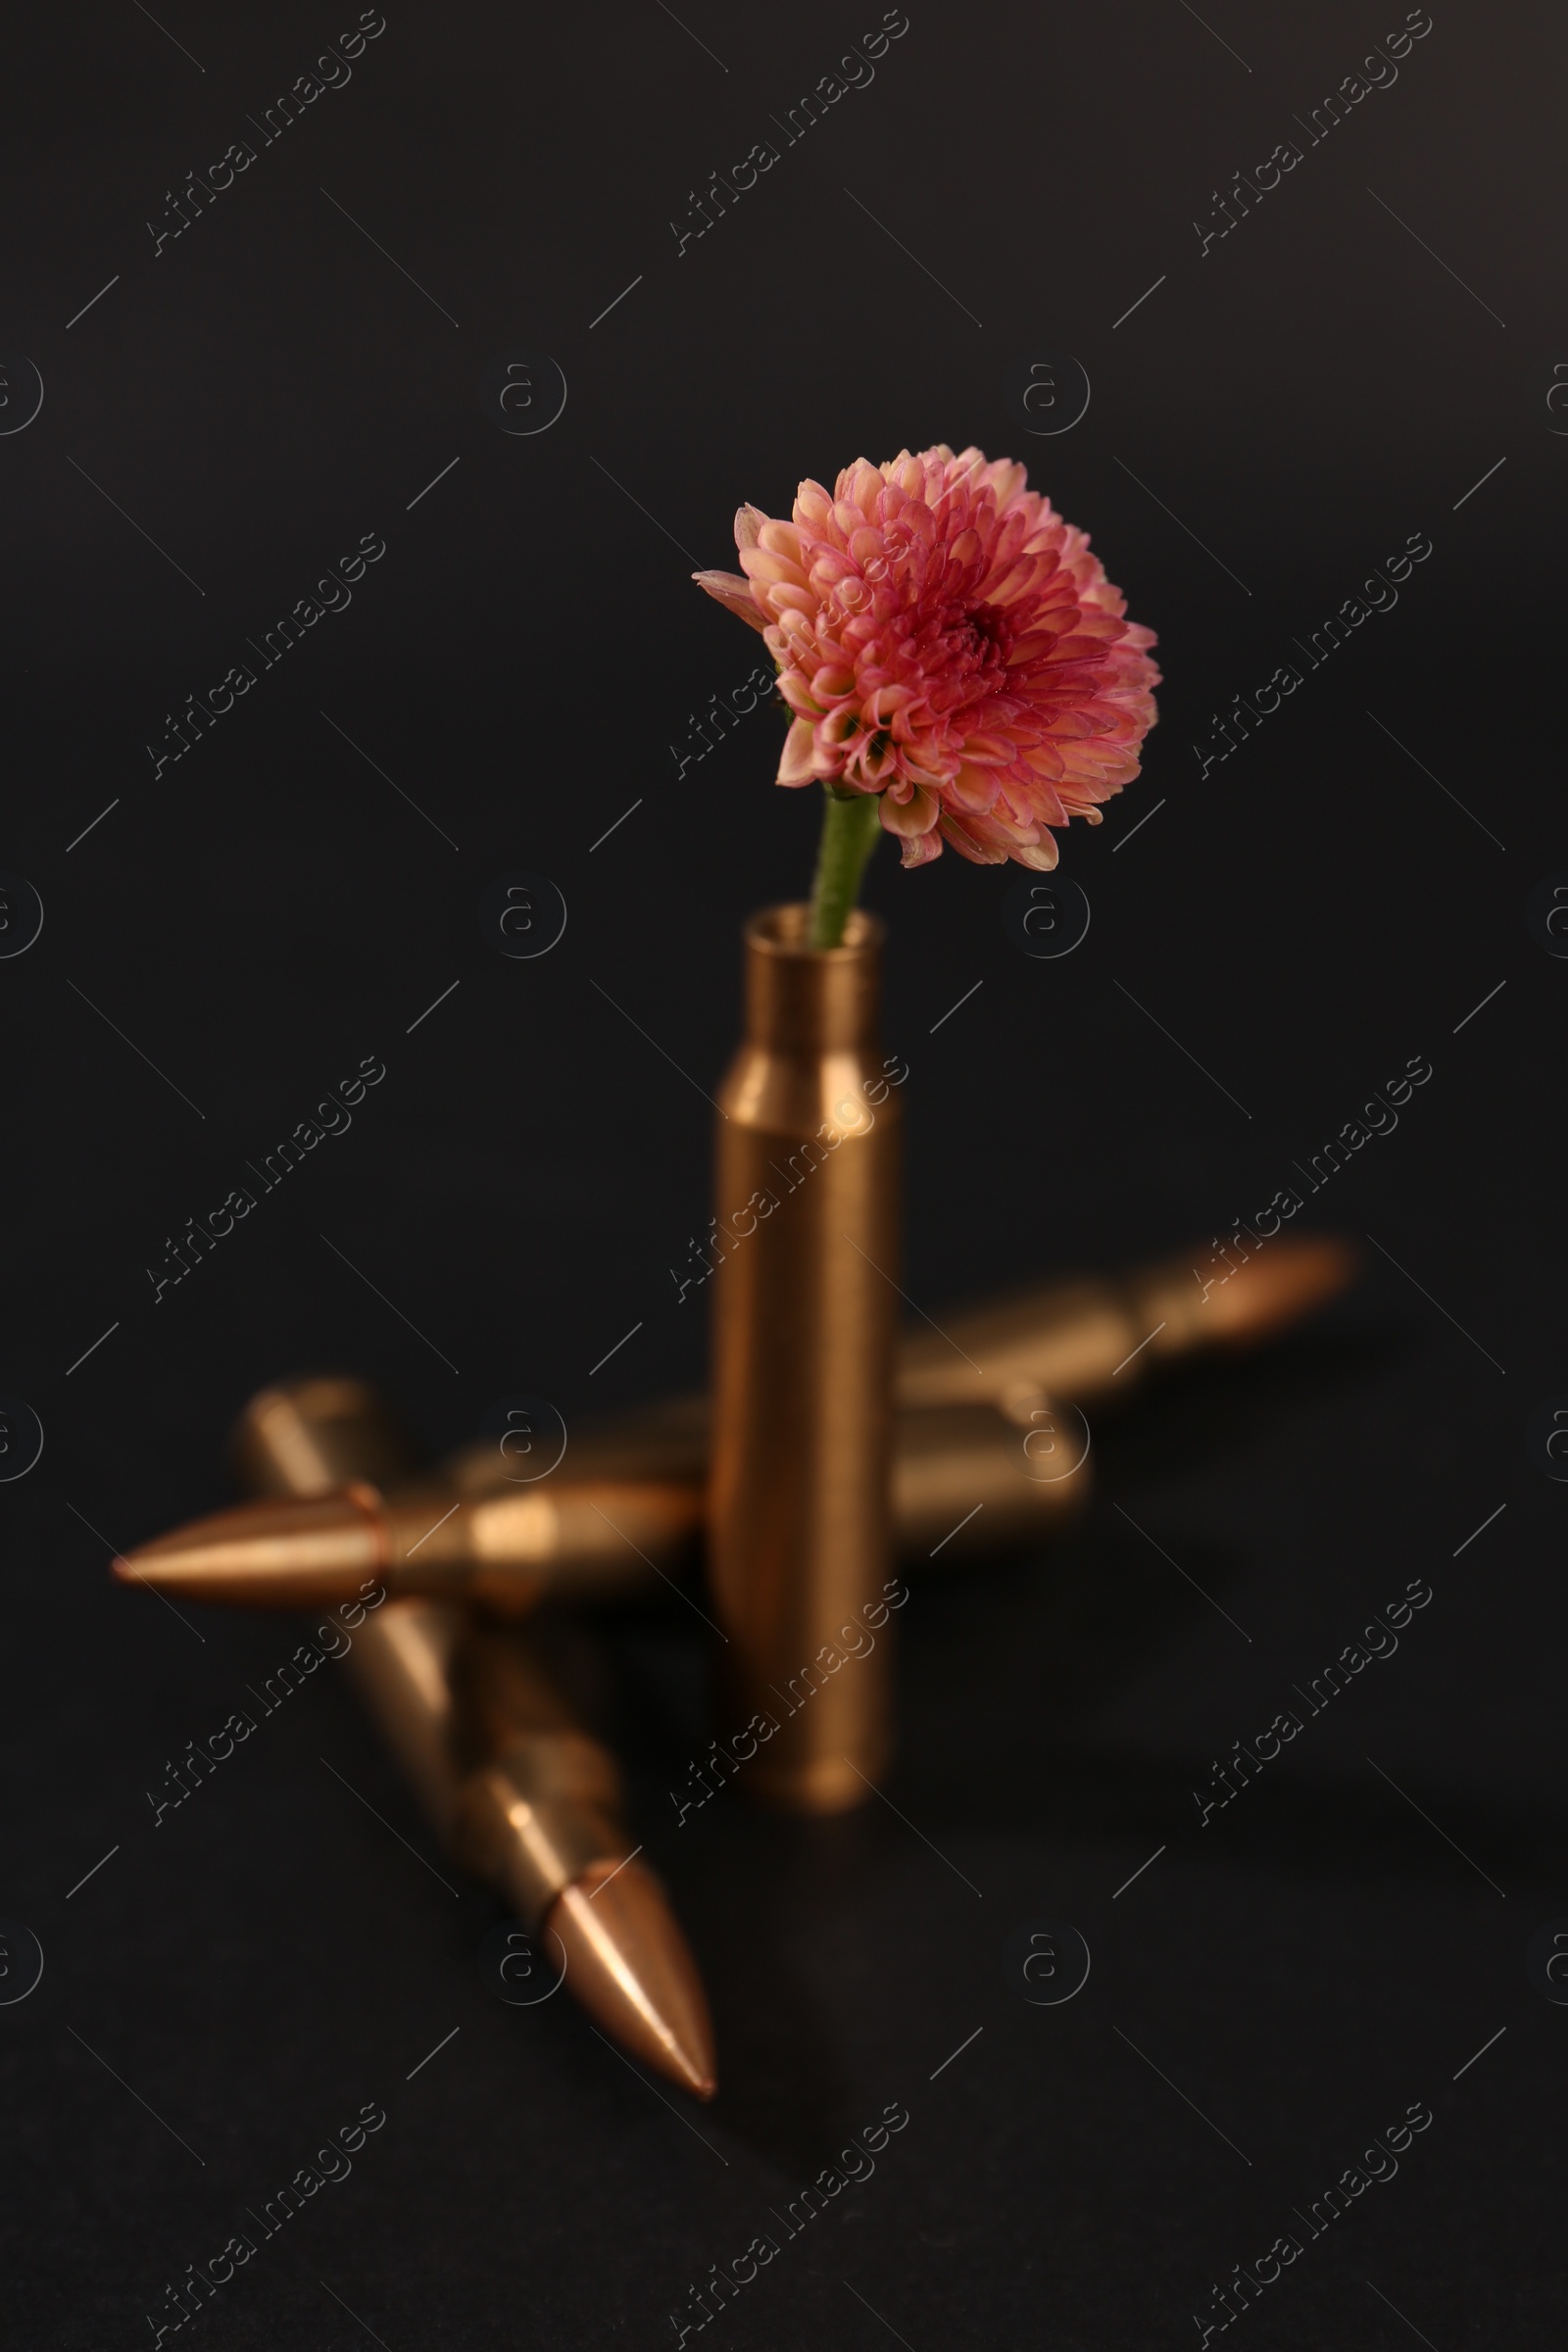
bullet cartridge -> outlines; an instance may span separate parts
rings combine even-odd
[[[1355,1251],[1335,1236],[1307,1235],[1274,1239],[1226,1275],[1206,1278],[1198,1268],[1214,1263],[1208,1248],[1115,1278],[1077,1280],[1039,1287],[947,1318],[944,1328],[908,1334],[900,1349],[896,1393],[901,1405],[929,1407],[983,1398],[1004,1402],[1033,1390],[1082,1405],[1102,1403],[1129,1393],[1162,1363],[1212,1350],[1240,1350],[1262,1342],[1345,1289],[1356,1269]]]
[[[345,1662],[434,1826],[460,1864],[494,1886],[527,1927],[562,1947],[566,1986],[607,2032],[637,2057],[701,2098],[713,2093],[714,2060],[706,1997],[691,1955],[657,1879],[634,1855],[620,1823],[619,1775],[611,1752],[581,1724],[529,1637],[516,1629],[479,1626],[450,1600],[387,1598],[363,1616]],[[244,1482],[270,1495],[307,1498],[369,1473],[390,1483],[414,1466],[414,1452],[372,1388],[345,1376],[319,1376],[278,1385],[253,1398],[236,1432],[235,1457]]]
[[[440,1482],[389,1483],[384,1491],[359,1479],[320,1495],[274,1497],[210,1514],[116,1561],[116,1575],[219,1604],[309,1608],[348,1599],[370,1582],[393,1593],[475,1602],[501,1614],[523,1614],[551,1594],[587,1602],[637,1590],[652,1579],[651,1562],[679,1562],[690,1550],[701,1523],[701,1494],[695,1486],[673,1482],[578,1481],[564,1475],[537,1491],[513,1489],[460,1495]]]
[[[691,1573],[702,1522],[707,1449],[704,1414],[676,1403],[581,1433],[562,1470],[529,1488],[497,1487],[499,1457],[492,1443],[466,1448],[441,1479],[375,1487],[359,1480],[320,1495],[268,1499],[209,1515],[141,1546],[114,1563],[116,1576],[213,1604],[305,1608],[344,1601],[372,1582],[401,1596],[458,1597],[497,1615],[523,1615],[548,1597],[582,1604],[643,1593]],[[1088,1496],[1088,1458],[1048,1460],[1026,1410],[1016,1417],[983,1402],[899,1416],[893,1471],[893,1516],[900,1558],[918,1565],[941,1544],[941,1560],[955,1563],[1054,1532],[1070,1521]]]

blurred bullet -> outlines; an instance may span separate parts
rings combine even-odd
[[[1050,1285],[953,1316],[942,1327],[906,1337],[900,1351],[896,1393],[902,1406],[934,1406],[984,1398],[1014,1405],[1031,1389],[1077,1403],[1100,1403],[1131,1391],[1157,1365],[1214,1349],[1241,1350],[1265,1340],[1342,1292],[1357,1270],[1357,1256],[1348,1243],[1328,1235],[1272,1239],[1237,1265],[1205,1244],[1187,1255],[1119,1277]]]
[[[707,2002],[694,1961],[657,1879],[632,1853],[619,1820],[619,1777],[613,1758],[582,1726],[531,1642],[515,1629],[477,1628],[450,1601],[391,1598],[368,1610],[353,1634],[346,1664],[432,1821],[460,1863],[495,1886],[529,1930],[564,1949],[566,1988],[628,2052],[702,2099],[715,2089],[714,2052]],[[235,1455],[243,1481],[270,1495],[314,1503],[321,1492],[369,1475],[390,1482],[414,1467],[416,1452],[373,1389],[349,1377],[301,1378],[261,1393],[248,1406],[236,1431]]]
[[[681,1481],[581,1481],[566,1475],[535,1490],[461,1494],[444,1482],[389,1483],[386,1492],[359,1480],[320,1495],[272,1497],[210,1514],[115,1560],[116,1576],[209,1602],[244,1606],[315,1607],[352,1599],[368,1585],[381,1585],[392,1595],[471,1601],[505,1615],[523,1614],[553,1592],[590,1601],[641,1587],[660,1565],[677,1566],[690,1549],[701,1521],[701,1491]]]
[[[277,1496],[210,1515],[152,1541],[113,1563],[118,1578],[212,1604],[304,1608],[343,1602],[377,1583],[396,1595],[462,1598],[502,1616],[525,1614],[548,1596],[586,1603],[653,1589],[689,1568],[703,1516],[707,1417],[676,1400],[572,1440],[572,1469],[524,1489],[506,1486],[503,1459],[494,1442],[464,1450],[440,1480],[397,1482],[383,1460],[384,1488],[357,1480],[321,1494]],[[1024,1411],[1015,1418],[988,1403],[965,1403],[898,1417],[892,1510],[900,1557],[917,1564],[939,1548],[945,1562],[979,1556],[1057,1530],[1079,1511],[1090,1490],[1088,1460],[1062,1452],[1060,1473],[1052,1477],[1047,1439]]]

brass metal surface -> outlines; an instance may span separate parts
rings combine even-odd
[[[879,1604],[893,1582],[890,1517],[891,1392],[899,1258],[902,1104],[883,1068],[877,1031],[882,926],[858,910],[836,950],[807,948],[805,906],[780,906],[754,917],[745,928],[746,1015],[743,1042],[718,1093],[708,1546],[711,1587],[726,1642],[720,1656],[726,1706],[739,1722],[772,1707],[768,1694]],[[783,1809],[822,1814],[864,1802],[891,1750],[891,1642],[885,1637],[787,1719],[744,1773],[750,1794]]]
[[[656,1878],[633,1854],[620,1821],[619,1776],[612,1755],[582,1724],[528,1637],[514,1628],[475,1627],[465,1609],[446,1600],[390,1597],[368,1608],[353,1630],[345,1663],[439,1834],[461,1863],[496,1887],[525,1925],[561,1941],[568,1988],[604,2028],[635,2055],[698,2096],[710,2097],[715,2083],[711,2027],[695,1963]],[[252,1399],[236,1434],[234,1457],[246,1482],[271,1494],[304,1496],[370,1470],[390,1483],[413,1466],[416,1454],[371,1388],[342,1375],[283,1383]]]

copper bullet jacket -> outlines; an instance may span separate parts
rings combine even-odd
[[[711,1406],[708,1539],[710,1587],[726,1640],[720,1656],[726,1706],[742,1722],[765,1705],[769,1689],[880,1600],[891,1574],[891,1397],[899,1250],[902,1103],[884,1069],[877,1031],[882,926],[863,910],[851,916],[842,947],[818,952],[805,946],[807,909],[784,906],[756,916],[745,926],[745,1037],[718,1094],[715,1194],[720,1238],[712,1284]],[[778,1807],[816,1814],[862,1802],[891,1751],[890,1642],[884,1642],[785,1723],[746,1774],[750,1793]]]
[[[521,1921],[561,1946],[566,1982],[577,2000],[634,2055],[697,2096],[711,2097],[715,2082],[711,2026],[696,1967],[656,1878],[635,1858],[620,1821],[620,1780],[612,1755],[584,1727],[528,1640],[514,1631],[473,1626],[466,1611],[447,1600],[389,1598],[362,1617],[345,1662],[433,1824],[458,1862],[496,1886]],[[363,1498],[376,1491],[354,1480],[367,1471],[391,1485],[412,1466],[413,1450],[372,1390],[352,1378],[325,1376],[283,1384],[253,1398],[236,1435],[235,1458],[248,1485],[312,1500],[324,1485]]]

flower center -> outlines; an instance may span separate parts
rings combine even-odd
[[[982,690],[999,687],[1004,678],[1006,643],[1010,634],[1004,613],[994,608],[982,607],[954,615],[945,631],[950,659],[956,669]]]

